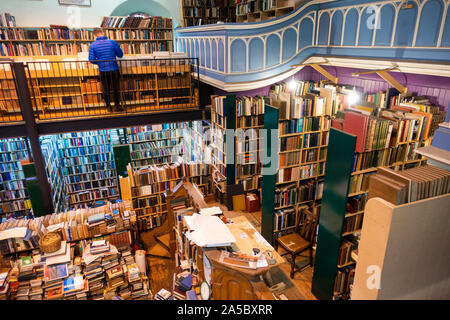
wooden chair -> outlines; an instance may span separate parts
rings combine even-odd
[[[296,226],[295,232],[290,234],[279,237],[275,242],[275,250],[278,250],[279,245],[287,252],[282,255],[290,254],[292,259],[290,276],[293,280],[295,272],[302,271],[309,266],[313,267],[313,248],[314,240],[318,218],[313,212],[309,211],[307,207],[300,208],[299,220]],[[296,268],[295,262],[297,255],[309,249],[309,264],[301,268]]]

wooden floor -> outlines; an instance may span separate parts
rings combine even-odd
[[[308,267],[304,271],[295,273],[294,279],[289,279],[290,267],[289,259],[285,255],[286,261],[279,267],[282,273],[281,278],[288,279],[295,286],[286,291],[285,296],[290,299],[307,300],[318,300],[311,292],[311,285],[313,273],[312,268]],[[171,291],[172,289],[173,276],[175,269],[174,260],[165,259],[153,257],[146,257],[150,267],[150,275],[151,289],[154,294],[162,288]],[[252,213],[244,212],[228,211],[226,207],[216,202],[207,202],[211,206],[220,206],[227,219],[244,215],[257,230],[261,232],[261,211]],[[150,243],[154,233],[159,231],[150,230],[150,231],[142,233],[141,237],[145,246]],[[307,252],[304,257],[305,258],[299,257],[296,262],[297,266],[306,265],[308,261]],[[278,253],[283,254],[282,249]]]

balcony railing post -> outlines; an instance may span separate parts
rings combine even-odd
[[[28,85],[28,81],[26,76],[24,63],[12,63],[12,68],[16,85],[19,102],[20,107],[25,124],[26,130],[31,148],[36,170],[36,174],[39,183],[44,209],[47,214],[53,213],[54,210],[51,195],[51,189],[46,174],[44,160],[39,140],[39,135],[34,114],[32,102]]]

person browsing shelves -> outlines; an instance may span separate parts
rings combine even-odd
[[[120,76],[119,67],[115,57],[123,58],[123,52],[117,42],[106,37],[101,28],[95,28],[93,33],[96,39],[89,47],[89,61],[94,64],[98,65],[100,73],[100,80],[102,84],[103,92],[103,97],[107,106],[110,111],[113,111],[110,102],[111,89],[113,92],[115,109],[118,111],[124,111],[120,105],[120,95],[119,86]]]

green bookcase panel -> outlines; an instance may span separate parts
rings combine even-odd
[[[276,182],[276,169],[268,170],[272,166],[278,167],[278,154],[276,153],[272,156],[272,147],[277,151],[279,146],[272,146],[272,138],[273,139],[279,143],[278,134],[278,126],[279,110],[276,108],[265,104],[264,123],[264,128],[267,134],[265,139],[268,141],[263,141],[264,154],[263,158],[262,175],[263,176],[262,183],[262,223],[261,227],[262,235],[269,243],[273,243],[274,211],[275,188]],[[277,135],[273,138],[272,134]]]
[[[25,178],[25,184],[27,188],[33,211],[34,217],[39,217],[47,214],[45,209],[40,187],[39,182],[36,176],[36,169],[34,163],[30,163],[26,164],[22,164],[22,166]]]
[[[341,244],[341,238],[343,225],[345,217],[348,189],[352,171],[352,165],[356,142],[356,136],[349,134],[331,127],[330,132],[323,193],[321,213],[320,217],[312,287],[313,294],[319,299],[329,300],[332,299],[335,279],[337,274],[338,257]]]
[[[118,146],[113,146],[113,151],[115,164],[116,168],[117,176],[119,176],[119,175],[123,177],[127,176],[127,168],[126,170],[127,165],[131,162],[131,156],[130,149],[129,145],[116,145]]]

